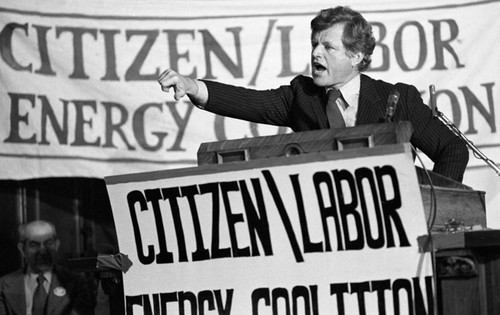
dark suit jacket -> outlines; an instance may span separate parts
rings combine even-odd
[[[48,293],[47,308],[47,315],[72,314],[93,314],[93,297],[92,297],[84,275],[71,272],[61,267],[56,267],[53,272],[50,288]],[[24,282],[24,270],[19,270],[1,277],[0,280],[0,315],[26,314],[26,306]]]
[[[291,127],[294,132],[330,128],[326,114],[326,100],[325,89],[314,84],[312,78],[300,75],[291,80],[290,85],[282,86],[276,89],[261,91],[228,85],[210,81],[204,81],[209,91],[209,99],[204,109],[220,115],[260,123]],[[414,131],[411,138],[411,144],[426,154],[434,163],[433,171],[440,174],[461,182],[468,160],[469,154],[466,145],[443,124],[437,119],[432,117],[432,112],[428,106],[424,104],[419,92],[414,86],[398,83],[394,85],[380,80],[375,80],[362,73],[356,125],[380,123],[384,119],[388,97],[393,89],[397,89],[401,93],[394,117],[394,121],[411,121]]]

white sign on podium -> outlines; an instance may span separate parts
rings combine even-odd
[[[399,144],[372,148],[320,153],[227,164],[106,177],[121,253],[127,254],[133,265],[123,277],[127,314],[419,314],[423,311],[433,314],[434,290],[431,254],[418,252],[417,237],[427,233],[426,221],[416,174],[409,145]]]

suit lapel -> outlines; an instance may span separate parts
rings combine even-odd
[[[359,101],[358,108],[356,124],[357,125],[380,123],[383,119],[385,114],[385,104],[381,100],[378,94],[373,81],[368,76],[361,74],[361,81]]]
[[[63,310],[69,302],[69,292],[62,286],[56,273],[54,272],[52,276],[52,279],[48,295],[47,308],[47,315],[56,314],[61,314]]]
[[[27,306],[26,305],[25,293],[24,280],[24,274],[22,271],[18,271],[18,273],[10,279],[5,288],[4,292],[6,300],[10,305],[15,314],[25,314]]]
[[[314,98],[313,102],[310,107],[312,107],[318,123],[319,125],[319,129],[326,129],[330,128],[327,115],[326,114],[326,104],[327,102],[326,93],[323,88],[320,94],[314,94]],[[319,104],[322,106],[317,106],[317,104]]]

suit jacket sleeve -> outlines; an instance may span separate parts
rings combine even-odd
[[[204,109],[219,115],[255,122],[289,127],[295,131],[301,131],[328,128],[328,124],[325,111],[325,97],[323,89],[314,85],[310,78],[303,76],[296,76],[290,84],[274,89],[261,91],[209,81],[205,81],[209,92],[209,100]],[[401,92],[401,99],[395,115],[395,120],[406,120],[412,123],[414,130],[411,140],[412,144],[428,156],[435,163],[432,171],[461,182],[468,160],[469,154],[466,145],[437,119],[433,117],[430,109],[423,101],[417,89],[410,85],[399,83],[394,86]],[[385,110],[385,104],[380,101],[387,98],[394,85],[381,81],[375,81],[362,75],[362,84],[360,97],[368,99],[375,98],[379,101],[367,103],[358,109],[358,124],[377,123],[380,119],[377,115]],[[363,110],[363,119],[359,116]]]
[[[432,112],[428,106],[424,104],[419,92],[416,88],[410,85],[402,84],[396,84],[396,87],[405,98],[401,100],[404,107],[403,113],[404,117],[395,118],[399,120],[408,120],[412,123],[414,130],[411,140],[412,144],[428,156],[434,163],[433,171],[460,182],[463,180],[463,175],[467,165],[469,157],[469,153],[465,143],[450,130],[438,119],[432,116]]]
[[[209,91],[209,99],[204,109],[219,115],[259,123],[270,124],[280,126],[289,126],[290,123],[288,118],[289,106],[293,97],[291,90],[287,87],[269,90],[257,90],[229,85],[217,82],[209,81],[204,81]]]

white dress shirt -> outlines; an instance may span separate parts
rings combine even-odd
[[[27,315],[32,315],[33,295],[38,285],[37,280],[39,275],[34,273],[29,272],[24,275],[25,295],[27,311]],[[50,288],[50,284],[52,279],[52,272],[48,271],[43,274],[45,278],[44,284],[43,284],[46,291],[48,293]]]
[[[339,107],[342,114],[347,127],[351,127],[355,126],[356,122],[356,114],[357,116],[360,88],[360,76],[359,74],[356,76],[346,84],[340,88],[343,97],[348,104],[347,108],[341,99],[337,99],[337,104]]]

